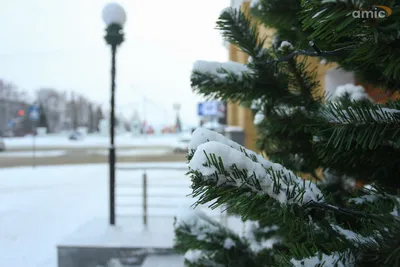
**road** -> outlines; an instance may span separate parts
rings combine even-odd
[[[108,153],[105,148],[95,147],[86,148],[82,147],[78,148],[52,147],[38,149],[34,159],[32,151],[25,148],[12,149],[5,152],[0,152],[0,168],[27,166],[54,165],[92,164],[103,163],[108,162]],[[134,146],[117,149],[117,162],[123,163],[146,162],[171,162],[186,161],[186,153],[174,153],[171,148],[165,147],[132,147]],[[52,153],[59,153],[55,155],[49,155]]]

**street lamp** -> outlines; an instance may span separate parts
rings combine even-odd
[[[115,162],[116,162],[114,141],[115,129],[115,77],[116,73],[115,66],[115,59],[117,47],[124,41],[123,26],[126,20],[126,15],[124,10],[118,3],[109,3],[104,8],[102,14],[103,19],[106,25],[106,31],[105,40],[111,47],[112,56],[111,75],[111,98],[110,121],[110,137],[109,160],[109,198],[110,196],[109,205],[109,222],[111,225],[115,225]]]

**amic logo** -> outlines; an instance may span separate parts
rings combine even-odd
[[[380,5],[375,5],[369,10],[360,10],[354,11],[352,12],[352,16],[355,18],[368,19],[381,19],[389,17],[392,13],[392,9],[386,6]]]

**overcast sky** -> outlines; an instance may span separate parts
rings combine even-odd
[[[117,99],[118,111],[130,116],[135,107],[141,115],[146,109],[147,120],[159,123],[167,117],[171,120],[173,114],[172,105],[175,101],[182,104],[181,112],[183,121],[190,124],[197,123],[196,104],[201,98],[193,94],[190,87],[190,71],[195,60],[227,61],[228,51],[222,44],[220,33],[215,29],[215,23],[221,10],[229,5],[230,0],[121,0],[117,2],[123,5],[127,14],[127,22],[124,28],[126,40],[119,49],[117,56]],[[101,18],[102,6],[111,1],[101,0],[0,0],[0,31],[2,35],[0,43],[0,79],[13,83],[22,89],[31,92],[41,87],[49,87],[61,90],[73,90],[82,94],[106,108],[109,106],[110,88],[110,50],[103,39],[105,27]],[[145,106],[142,104],[144,96],[153,101]]]

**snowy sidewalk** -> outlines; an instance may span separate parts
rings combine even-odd
[[[95,218],[105,218],[102,227],[107,228],[108,206],[108,165],[74,165],[50,167],[0,169],[0,248],[0,266],[27,267],[57,267],[56,245],[70,237],[77,230]],[[182,203],[193,203],[193,199],[185,196],[191,192],[189,178],[185,176],[185,170],[174,171],[148,170],[148,185],[149,225],[156,221],[158,229],[166,234],[165,243],[172,244],[172,218],[178,211]],[[142,171],[117,171],[117,215],[117,222],[133,220],[141,222],[142,208]],[[119,166],[139,166],[143,167],[160,166],[186,167],[186,163],[148,163],[146,164],[123,164]],[[160,223],[151,218],[170,217],[165,223]],[[130,183],[130,187],[119,187],[119,183]],[[122,236],[118,242],[125,242]],[[127,197],[119,197],[124,193]],[[138,226],[135,230],[142,231]],[[215,216],[220,211],[214,211]],[[124,238],[134,237],[128,235]]]

